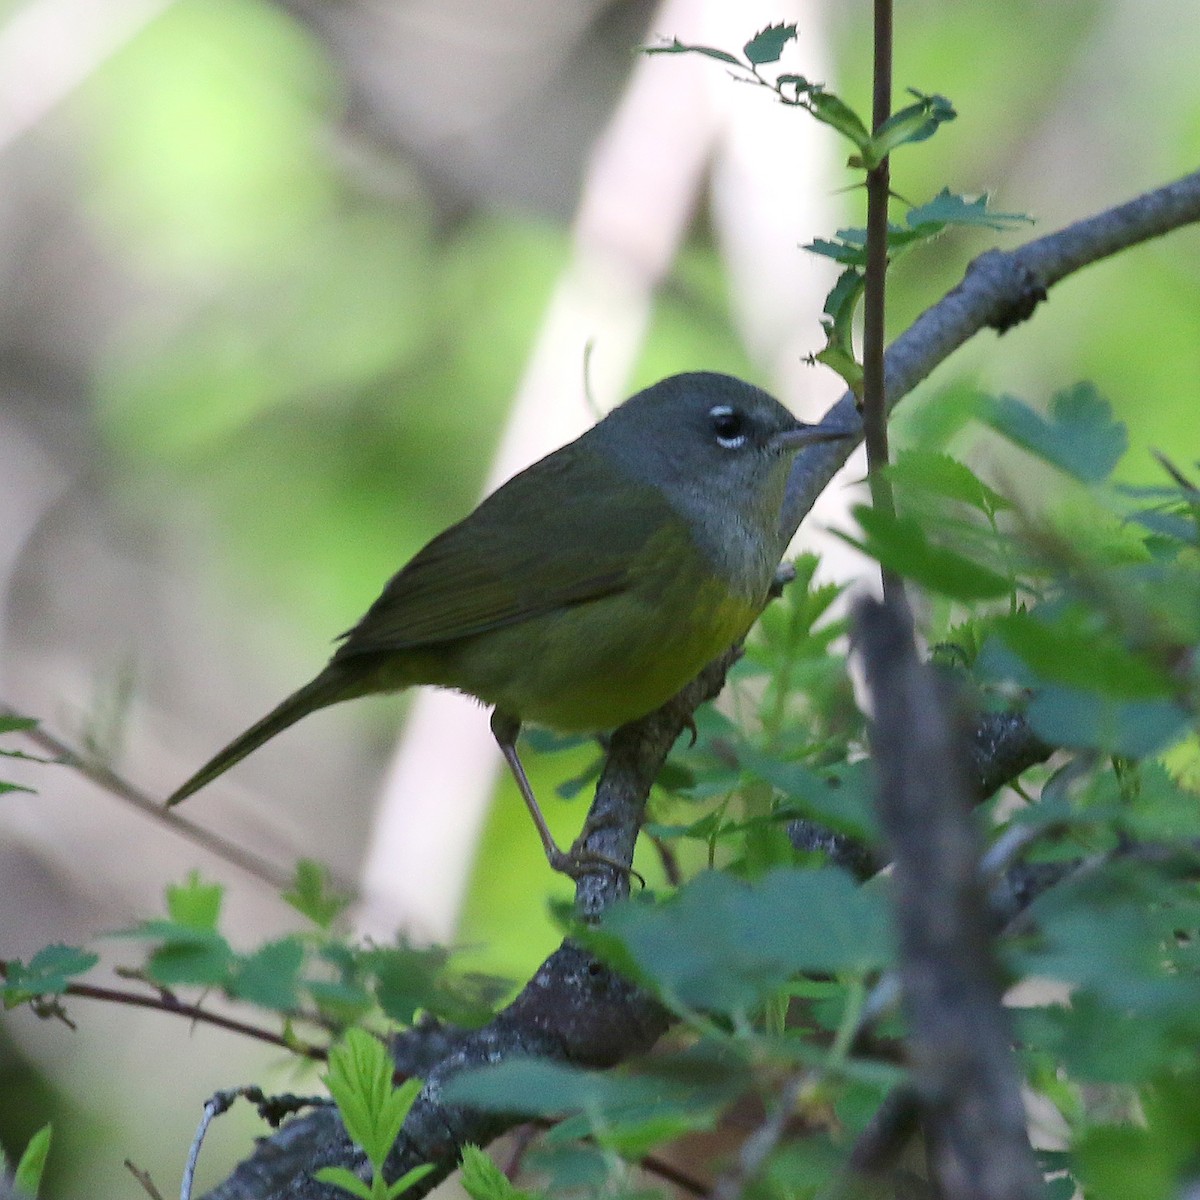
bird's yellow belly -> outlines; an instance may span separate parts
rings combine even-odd
[[[539,616],[446,647],[437,682],[471,694],[524,721],[567,732],[589,732],[610,729],[648,713],[669,699],[707,664],[746,633],[761,607],[735,596],[709,573],[703,580],[687,572],[660,589],[646,586]],[[514,661],[522,664],[517,672],[510,668]]]

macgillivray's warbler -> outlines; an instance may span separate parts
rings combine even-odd
[[[516,475],[415,555],[391,580],[319,674],[216,755],[166,800],[172,807],[315,709],[360,696],[428,683],[470,694],[492,707],[491,728],[537,826],[551,867],[575,875],[579,860],[555,844],[516,752],[516,738],[525,722],[572,734],[609,730],[654,711],[747,632],[765,604],[784,546],[780,523],[787,476],[795,453],[805,446],[850,435],[799,422],[770,394],[737,379],[711,372],[670,376],[630,398],[581,436]]]

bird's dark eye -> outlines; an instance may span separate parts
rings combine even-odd
[[[727,449],[735,449],[744,445],[747,439],[746,428],[746,418],[741,411],[725,405],[718,405],[709,410],[709,416],[713,432],[719,445]]]

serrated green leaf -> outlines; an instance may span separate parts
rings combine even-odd
[[[14,1173],[13,1184],[17,1192],[33,1197],[38,1194],[51,1143],[52,1129],[51,1124],[46,1124],[31,1137],[22,1154]]]
[[[349,904],[349,898],[334,891],[331,885],[331,875],[328,867],[311,859],[300,859],[297,863],[292,886],[281,894],[285,901],[320,928],[328,930]]]
[[[169,885],[166,890],[166,903],[168,914],[173,922],[202,931],[216,931],[224,890],[223,884],[203,884],[198,871],[192,871],[182,885]]]
[[[1111,407],[1090,383],[1080,383],[1072,388],[1056,393],[1051,401],[1048,419],[1012,396],[981,397],[979,419],[1024,449],[1085,483],[1097,483],[1107,478],[1128,447],[1126,425],[1112,419]]]
[[[911,518],[895,517],[868,506],[860,506],[853,510],[865,535],[860,541],[845,534],[838,535],[891,570],[933,591],[952,599],[968,602],[1001,597],[1011,593],[1012,583],[1008,578],[954,550],[930,542],[920,524]]]
[[[217,934],[209,934],[205,939],[171,942],[157,948],[148,956],[145,969],[148,978],[159,985],[170,987],[187,984],[208,987],[218,986],[224,988],[230,984],[230,972],[235,960],[235,955],[225,939]]]
[[[784,49],[797,35],[797,25],[780,23],[763,29],[744,45],[743,50],[747,60],[754,65],[763,65],[778,61]]]
[[[533,1200],[534,1193],[517,1188],[481,1148],[472,1144],[464,1145],[460,1168],[460,1182],[472,1200]]]
[[[745,67],[744,63],[735,56],[726,51],[711,47],[700,45],[680,43],[677,38],[668,43],[642,48],[642,52],[648,55],[694,53],[709,57],[731,65]]]
[[[1001,233],[1019,224],[1033,224],[1032,218],[1024,214],[997,212],[988,208],[989,197],[985,194],[972,198],[959,194],[951,193],[948,188],[944,188],[926,204],[910,208],[906,216],[907,223],[911,229],[934,227],[939,231],[949,225],[989,228]]]
[[[330,1184],[340,1188],[350,1194],[358,1197],[362,1200],[372,1200],[373,1193],[371,1187],[346,1167],[340,1166],[328,1166],[317,1169],[314,1173],[314,1178],[321,1182]]]
[[[297,989],[299,972],[304,958],[303,946],[297,937],[286,937],[266,944],[236,965],[229,990],[232,996],[264,1008],[283,1012],[297,1007]]]
[[[748,1015],[793,976],[804,971],[827,973],[870,970],[888,960],[888,919],[880,895],[857,886],[848,875],[831,867],[814,870],[778,869],[749,884],[717,872],[703,872],[664,903],[653,905],[628,901],[609,910],[598,928],[581,932],[580,940],[619,969],[632,969],[636,976],[652,985],[667,999],[699,1010]]]
[[[379,1039],[357,1027],[348,1030],[344,1038],[329,1053],[329,1069],[323,1079],[337,1105],[348,1134],[363,1150],[377,1170],[384,1162],[422,1085],[420,1080],[410,1079],[398,1088],[393,1085],[394,1067],[390,1055]]]
[[[0,987],[0,994],[24,993],[32,996],[58,994],[65,990],[71,978],[85,973],[98,963],[99,956],[82,948],[53,943],[37,951],[28,964],[24,965],[18,959],[6,962],[6,980]]]
[[[832,241],[828,239],[816,238],[812,242],[804,244],[802,248],[815,254],[832,259],[843,264],[857,266],[864,266],[865,254],[860,247],[848,245],[839,241]],[[829,301],[827,297],[825,312],[829,310]]]
[[[1006,499],[979,479],[970,468],[947,454],[917,449],[900,451],[886,470],[896,484],[905,489],[921,491],[965,504],[988,516],[1012,507]]]

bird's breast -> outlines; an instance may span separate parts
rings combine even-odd
[[[436,682],[463,690],[528,722],[567,732],[592,732],[612,728],[650,712],[671,697],[713,659],[746,634],[763,605],[765,582],[756,597],[735,591],[692,544],[680,545],[675,537],[652,537],[631,567],[627,587],[464,640],[446,650]]]

